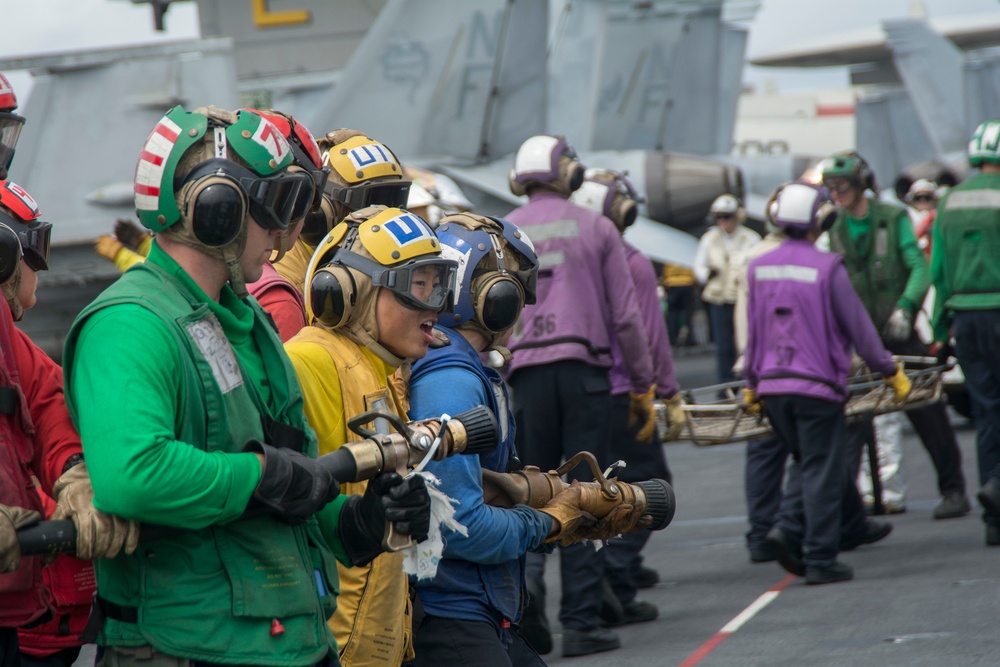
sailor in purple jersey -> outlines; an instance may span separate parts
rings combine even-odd
[[[675,440],[687,422],[674,370],[671,345],[660,307],[656,273],[651,261],[623,238],[623,244],[652,358],[657,397],[667,401],[668,440]],[[631,483],[658,477],[673,483],[664,450],[656,434],[648,441],[638,441],[635,427],[629,425],[630,384],[620,347],[613,338],[611,344],[614,363],[609,373],[612,398],[610,460],[624,460],[628,466],[618,474],[620,479]],[[649,531],[640,531],[609,541],[606,548],[606,577],[617,601],[606,600],[601,618],[611,626],[653,620],[659,613],[654,604],[636,599],[638,584],[635,574],[643,569],[640,553],[650,536]],[[582,186],[572,194],[570,201],[601,213],[613,222],[621,234],[636,221],[641,200],[633,185],[624,174],[610,170],[588,169]],[[644,579],[654,581],[658,579],[657,571],[646,568]]]
[[[899,402],[906,398],[911,386],[902,369],[897,369],[855,291],[839,256],[817,250],[813,244],[823,218],[830,209],[829,194],[824,187],[801,182],[787,184],[778,195],[774,221],[790,237],[777,248],[750,263],[748,278],[748,340],[744,367],[746,408],[759,412],[762,406],[777,436],[794,457],[776,528],[766,538],[777,550],[781,565],[815,585],[852,579],[853,569],[839,561],[841,509],[847,471],[845,458],[847,381],[853,347],[875,372],[883,373]],[[803,547],[801,559],[796,551],[798,543]]]
[[[510,378],[517,422],[517,446],[526,463],[550,470],[581,450],[593,452],[602,466],[608,465],[611,396],[608,370],[612,365],[611,341],[615,339],[621,347],[630,395],[630,411],[641,426],[641,438],[648,439],[656,426],[652,404],[655,388],[648,343],[620,236],[612,221],[566,200],[582,183],[584,170],[564,138],[542,135],[529,138],[518,150],[510,180],[513,193],[529,195],[529,202],[506,216],[532,239],[540,261],[536,303],[523,309],[520,328],[510,346],[513,355]],[[561,549],[563,592],[560,619],[564,627],[563,655],[582,655],[620,647],[616,633],[599,628],[605,555],[591,546],[581,544]],[[525,634],[539,652],[552,646],[543,631],[532,637],[530,626],[541,627],[544,606],[543,559],[529,558],[527,573],[530,602],[525,624]],[[588,479],[592,473],[579,466],[569,478]]]

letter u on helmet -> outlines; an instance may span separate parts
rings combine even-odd
[[[583,183],[570,197],[571,201],[579,205],[599,212],[613,222],[620,231],[624,231],[634,223],[638,215],[638,206],[643,200],[638,194],[634,186],[624,173],[593,168],[586,170]]]
[[[514,166],[509,175],[509,183],[512,193],[518,196],[525,195],[530,185],[540,185],[556,191],[567,197],[582,185],[584,178],[585,167],[580,163],[576,153],[563,136],[553,135],[536,135],[524,141],[516,153]]]
[[[350,129],[338,129],[328,133],[318,141],[322,159],[330,171],[326,186],[321,210],[308,216],[301,236],[307,243],[315,247],[334,226],[354,211],[376,205],[398,208],[406,208],[411,182],[404,175],[403,168],[394,154],[388,147],[358,131]]]
[[[985,163],[1000,164],[1000,119],[992,119],[982,123],[977,127],[968,144],[968,158],[970,166],[977,168]]]
[[[374,288],[384,288],[391,291],[399,303],[415,310],[442,311],[449,307],[456,282],[457,262],[442,256],[440,243],[428,224],[416,215],[402,209],[372,206],[353,213],[330,231],[317,247],[306,273],[306,309],[309,317],[330,328],[345,326],[355,317],[374,318],[373,312],[356,313],[356,309],[374,310]]]
[[[515,324],[524,305],[535,303],[538,260],[529,238],[514,224],[501,218],[487,217],[469,213],[461,213],[443,217],[437,229],[437,235],[442,247],[442,256],[455,260],[459,269],[452,311],[438,316],[438,323],[451,329],[469,323],[479,326],[485,335],[502,334]]]
[[[830,199],[829,191],[823,186],[804,181],[793,181],[782,186],[775,195],[773,204],[769,208],[770,221],[777,227],[787,230],[797,230],[802,233],[828,228],[828,224],[836,214],[836,209]]]

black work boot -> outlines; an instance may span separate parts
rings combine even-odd
[[[1000,518],[1000,484],[995,480],[990,478],[983,486],[977,495],[977,498],[988,514]]]
[[[836,561],[829,566],[825,567],[808,567],[806,573],[806,584],[811,585],[819,585],[847,581],[853,579],[853,569],[849,565]]]
[[[652,568],[641,565],[633,572],[633,581],[638,589],[646,589],[654,587],[660,580],[658,572]]]
[[[933,519],[941,519],[958,518],[967,514],[972,510],[969,501],[964,492],[954,492],[946,494],[938,505],[933,509]]]
[[[797,576],[805,576],[806,568],[802,560],[802,547],[801,543],[787,535],[782,529],[775,527],[766,536],[764,542],[774,553],[779,564],[787,571]]]
[[[602,628],[596,628],[589,630],[578,630],[570,628],[564,628],[562,653],[563,657],[569,657],[587,655],[594,653],[612,650],[620,648],[621,643],[617,634],[612,631]]]
[[[860,546],[873,543],[882,540],[891,533],[892,529],[891,523],[874,519],[868,519],[865,523],[863,530],[858,534],[850,536],[849,538],[841,538],[839,551],[850,551],[855,549]]]

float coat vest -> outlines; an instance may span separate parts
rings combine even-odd
[[[899,207],[870,199],[870,223],[868,233],[860,238],[861,246],[851,239],[846,219],[847,213],[841,209],[830,232],[831,249],[843,257],[852,285],[865,306],[877,330],[882,331],[904,292],[910,275],[910,270],[905,264],[899,248],[899,224],[911,224],[908,218]]]
[[[296,527],[281,522],[268,514],[159,539],[143,540],[134,554],[95,561],[99,599],[108,616],[98,643],[116,646],[151,646],[167,655],[214,663],[300,667],[317,663],[336,646],[326,622],[336,607],[335,559],[314,518]],[[273,409],[264,403],[251,384],[242,381],[224,391],[198,341],[214,340],[216,365],[219,348],[229,347],[218,320],[206,304],[199,302],[181,282],[150,262],[135,266],[80,313],[67,338],[65,369],[72,370],[74,345],[87,319],[101,309],[120,304],[135,304],[160,317],[187,361],[178,371],[184,380],[176,417],[175,438],[206,451],[236,453],[252,438],[280,447],[286,440],[268,435],[293,429],[306,430],[301,394],[294,372],[262,308],[251,298],[246,301],[255,313],[252,334],[267,371]],[[315,441],[303,436],[297,448],[315,457]],[[246,376],[230,346],[229,355],[242,376]],[[272,632],[275,619],[284,632]]]
[[[337,602],[337,611],[329,622],[340,648],[340,659],[345,667],[398,665],[412,656],[412,628],[407,578],[403,571],[403,553],[386,552],[378,556],[367,565],[346,567],[339,563],[340,592]],[[343,410],[344,430],[348,441],[361,438],[347,431],[346,422],[352,417],[369,410],[380,409],[395,413],[406,421],[406,413],[386,371],[394,370],[385,365],[379,370],[363,348],[338,332],[307,325],[288,344],[316,344],[328,353],[340,386],[342,406],[330,406],[331,411]],[[364,494],[367,481],[341,484],[341,494]],[[325,377],[301,375],[302,384],[327,381]],[[375,431],[390,432],[382,420],[375,420]],[[326,406],[306,406],[310,410],[327,410]]]
[[[524,555],[510,561],[494,564],[480,564],[453,558],[444,558],[439,562],[436,577],[427,581],[416,582],[422,600],[429,600],[426,604],[455,607],[455,617],[464,618],[462,606],[465,600],[478,598],[509,621],[518,621],[524,577]],[[502,440],[492,453],[480,456],[481,468],[503,473],[508,472],[508,462],[517,455],[514,444],[515,426],[506,386],[497,371],[484,367],[475,349],[459,334],[451,333],[451,345],[429,351],[428,355],[414,364],[411,383],[423,374],[446,368],[458,368],[473,374],[483,382],[489,407],[500,421]]]

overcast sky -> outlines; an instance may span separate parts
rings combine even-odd
[[[140,43],[166,39],[171,40],[195,37],[198,32],[195,2],[177,2],[172,5],[166,17],[167,32],[157,33],[152,29],[151,9],[145,5],[134,5],[127,0],[9,0],[4,3],[4,34],[0,44],[0,58],[82,48]],[[763,0],[762,7],[751,24],[748,51],[749,56],[767,52],[783,45],[860,28],[875,26],[881,19],[905,17],[916,0]],[[770,69],[747,67],[744,73],[745,80],[761,88],[770,80],[782,91],[847,85],[847,72],[841,67],[831,71]],[[967,14],[1000,13],[1000,0],[922,0],[931,18]],[[16,91],[26,98],[30,85],[30,75],[12,72],[9,76]],[[248,9],[250,0],[230,0],[234,5],[243,2]]]

